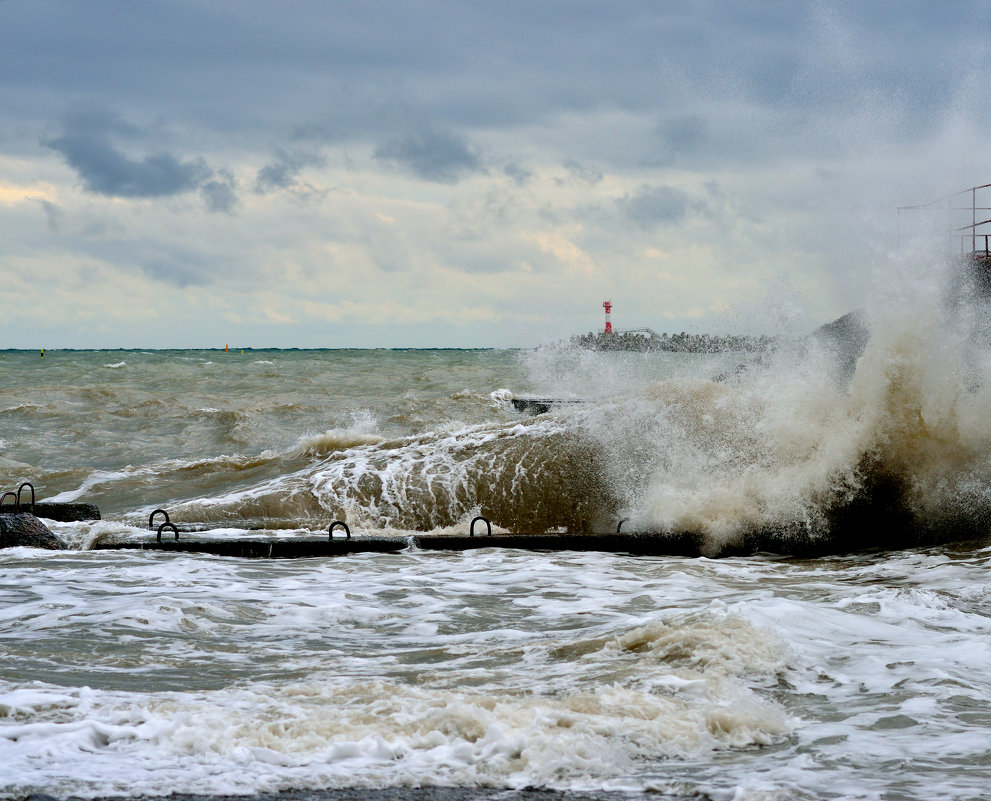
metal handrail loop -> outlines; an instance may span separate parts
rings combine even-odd
[[[480,515],[474,518],[471,522],[469,532],[469,537],[475,537],[474,532],[475,524],[479,521],[483,521],[487,527],[487,535],[492,537],[492,526],[488,519]]]
[[[23,482],[18,488],[16,498],[16,505],[19,511],[21,504],[21,494],[25,487],[29,487],[31,491],[31,510],[33,514],[35,503],[35,490],[32,484],[28,482]]]
[[[173,523],[169,522],[163,522],[159,527],[157,531],[157,541],[160,542],[162,541],[162,534],[163,530],[167,528],[171,529],[174,534],[176,542],[179,540],[179,533],[176,527]]]
[[[148,523],[149,529],[154,530],[154,519],[156,515],[161,514],[165,517],[164,523],[167,524],[171,522],[170,517],[167,511],[163,509],[156,509],[150,514]]]
[[[346,535],[346,539],[351,539],[351,534],[350,529],[344,521],[336,520],[330,524],[328,531],[329,539],[333,540],[333,532],[336,527],[342,527],[344,530]]]

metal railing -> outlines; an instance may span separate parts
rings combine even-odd
[[[902,214],[909,212],[919,212],[945,215],[944,229],[946,233],[948,251],[953,252],[959,250],[960,254],[982,259],[991,259],[991,217],[984,219],[986,212],[991,212],[991,205],[979,205],[991,203],[991,184],[985,184],[966,189],[923,204],[898,207],[898,241],[900,246],[902,235]]]

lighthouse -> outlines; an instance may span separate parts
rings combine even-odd
[[[613,334],[611,320],[611,300],[605,300],[602,305],[605,311],[605,325],[604,334]]]

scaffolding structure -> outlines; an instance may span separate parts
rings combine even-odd
[[[991,218],[986,215],[991,209],[991,183],[965,189],[923,204],[898,207],[898,240],[901,245],[903,223],[901,218],[911,212],[945,215],[944,225],[948,251],[977,260],[991,260]]]

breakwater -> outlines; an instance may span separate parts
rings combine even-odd
[[[573,336],[570,341],[571,346],[598,351],[618,351],[641,352],[659,351],[707,354],[731,351],[764,352],[775,345],[775,338],[764,336],[693,334],[682,332],[674,334],[663,333],[659,334],[649,329],[638,329],[633,331],[595,332]]]

